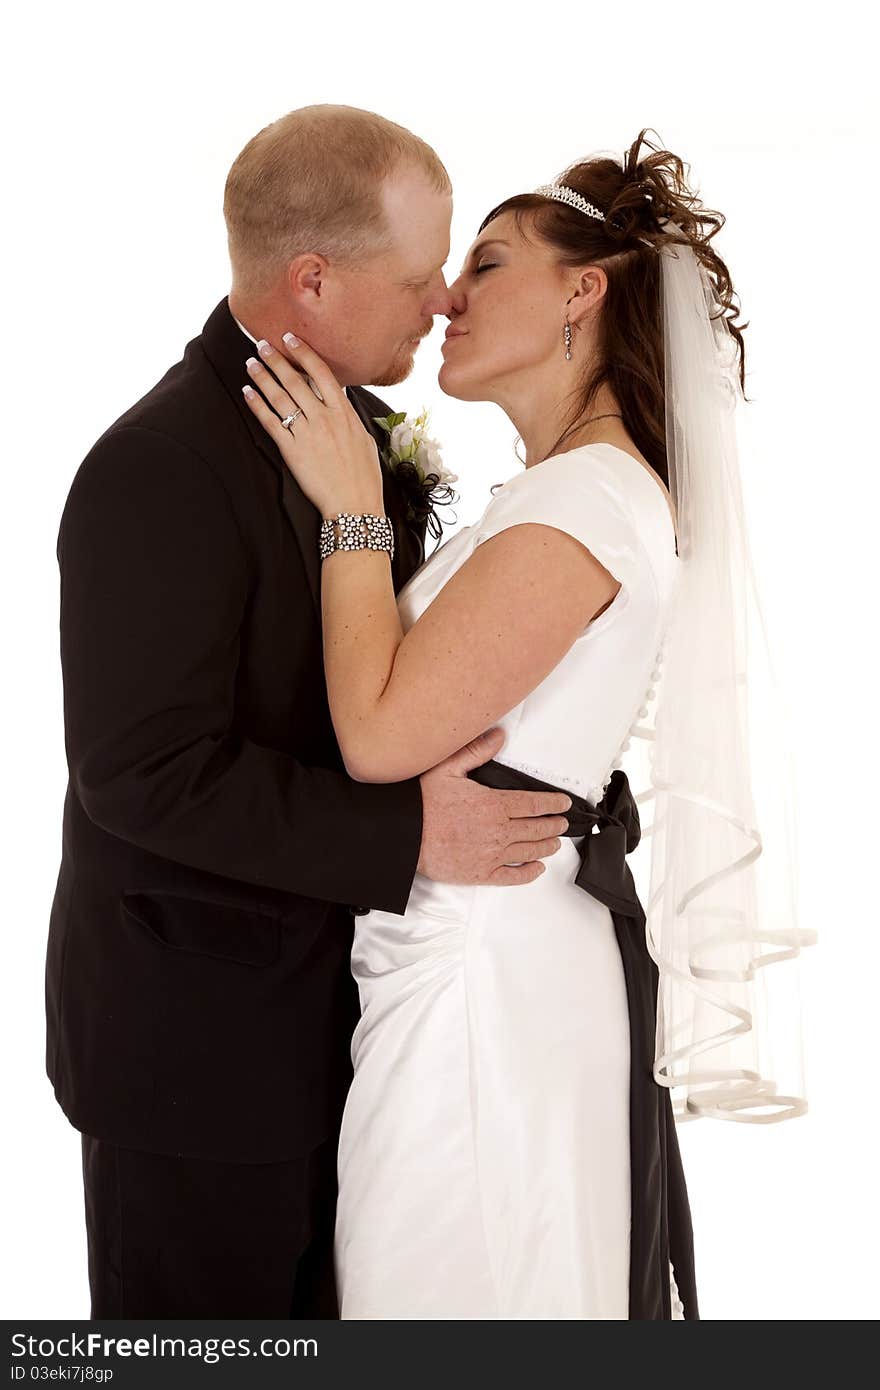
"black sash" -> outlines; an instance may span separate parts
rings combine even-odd
[[[610,909],[623,965],[628,1003],[631,1049],[630,1095],[631,1221],[629,1317],[634,1320],[671,1319],[670,1259],[687,1320],[698,1320],[691,1216],[669,1091],[653,1080],[658,970],[647,949],[645,937],[646,919],[626,857],[639,844],[641,832],[638,810],[624,771],[615,770],[598,806],[568,789],[547,783],[493,759],[467,773],[471,779],[492,788],[562,792],[572,799],[567,837],[585,836],[579,848],[581,864],[575,878],[576,884]]]

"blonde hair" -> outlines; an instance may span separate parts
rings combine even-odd
[[[311,251],[349,265],[389,249],[393,239],[380,202],[381,183],[400,164],[416,164],[439,192],[452,191],[449,175],[433,149],[409,130],[375,113],[346,105],[320,104],[293,110],[260,131],[246,144],[230,168],[225,185],[223,206],[235,290],[245,299],[267,294],[294,256]]]

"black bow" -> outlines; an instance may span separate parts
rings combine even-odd
[[[589,800],[566,788],[547,783],[492,759],[467,773],[470,778],[484,785],[501,789],[520,789],[562,792],[571,798],[572,804],[566,815],[569,822],[566,837],[584,837],[579,849],[581,864],[574,882],[610,909],[624,916],[643,920],[643,911],[626,857],[640,842],[641,831],[638,809],[625,773],[619,769],[615,770],[600,802],[595,807]]]

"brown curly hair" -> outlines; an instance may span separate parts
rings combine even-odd
[[[585,197],[606,215],[601,222],[566,204],[532,193],[514,195],[496,206],[481,223],[480,232],[503,212],[512,211],[521,234],[527,238],[526,218],[539,237],[558,251],[560,265],[576,268],[592,263],[604,268],[608,288],[598,326],[596,361],[572,393],[573,409],[565,430],[549,451],[552,455],[589,413],[601,385],[607,383],[619,403],[624,425],[641,453],[669,487],[666,447],[664,364],[659,244],[689,244],[709,275],[718,307],[711,317],[722,317],[737,345],[740,385],[745,388],[745,353],[742,331],[748,324],[736,324],[740,310],[727,266],[710,243],[726,221],[722,213],[704,207],[688,185],[689,167],[680,157],[645,139],[649,128],[643,128],[620,162],[600,155],[571,164],[557,180]],[[669,219],[681,229],[681,235],[664,231],[660,219]]]

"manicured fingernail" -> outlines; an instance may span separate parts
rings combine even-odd
[[[243,394],[248,398],[256,395],[256,393],[252,387],[248,385],[242,387]]]
[[[260,371],[263,369],[261,364],[254,356],[247,359],[246,366],[253,371]]]
[[[273,350],[271,344],[266,340],[261,340],[257,343],[258,351],[264,356],[269,356]]]
[[[298,347],[300,343],[299,339],[295,337],[292,333],[288,332],[283,335],[283,340],[289,347],[294,348]]]

